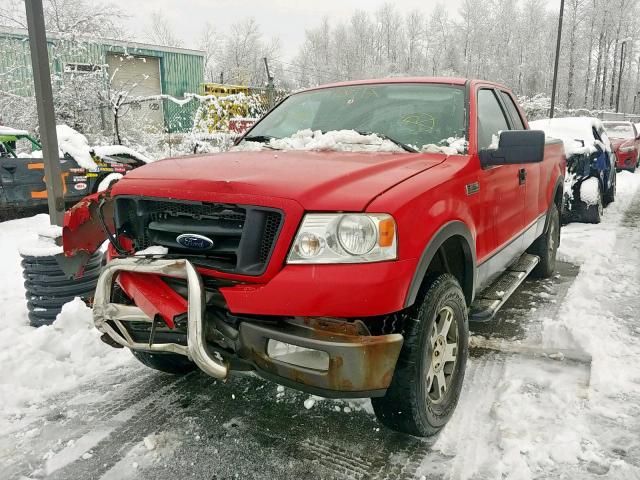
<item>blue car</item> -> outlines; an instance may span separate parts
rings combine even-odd
[[[565,178],[563,210],[562,215],[563,222],[600,223],[604,207],[615,200],[616,188],[616,153],[600,119],[585,117],[568,117],[540,120],[529,122],[530,128],[544,130],[548,137],[558,138],[563,141],[567,160],[567,170]]]

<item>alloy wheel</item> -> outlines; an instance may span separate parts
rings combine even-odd
[[[442,402],[454,378],[458,352],[458,327],[453,309],[445,305],[438,313],[433,324],[429,338],[430,348],[427,353],[430,357],[429,368],[426,374],[426,394],[429,400],[435,404]]]

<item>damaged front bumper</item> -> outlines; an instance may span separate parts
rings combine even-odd
[[[99,279],[93,307],[96,327],[118,344],[136,350],[167,352],[188,356],[203,372],[223,380],[237,365],[241,370],[252,369],[261,376],[281,384],[326,397],[370,397],[384,395],[391,381],[403,340],[401,334],[372,335],[354,328],[336,328],[334,324],[312,319],[296,323],[284,318],[269,318],[268,322],[247,318],[240,322],[236,329],[224,328],[207,316],[206,296],[201,276],[189,261],[182,259],[155,259],[130,257],[113,260],[107,264]],[[184,279],[187,283],[187,326],[186,345],[179,343],[155,343],[153,333],[157,318],[149,316],[154,308],[112,303],[112,288],[118,274],[123,272]],[[146,322],[151,326],[149,342],[136,341],[127,328],[127,322]],[[138,296],[148,302],[154,295],[145,295],[143,282],[139,282]],[[170,324],[160,308],[156,308],[165,323]],[[211,337],[221,339],[220,343],[211,341]]]

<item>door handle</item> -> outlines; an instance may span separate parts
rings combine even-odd
[[[525,168],[521,168],[518,173],[519,183],[519,185],[521,185],[525,184],[526,180],[527,172]]]

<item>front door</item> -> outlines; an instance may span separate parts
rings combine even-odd
[[[532,244],[537,237],[539,232],[539,220],[544,221],[544,215],[546,212],[547,200],[542,189],[548,182],[549,178],[542,178],[542,163],[533,162],[535,163],[523,163],[518,169],[520,181],[524,183],[525,193],[523,215],[523,222],[524,234],[523,238],[524,248]],[[505,91],[498,91],[499,98],[501,99],[504,110],[508,115],[508,119],[512,130],[523,130],[525,129],[523,120],[511,96]]]
[[[482,288],[493,281],[511,263],[520,256],[524,249],[521,234],[524,228],[525,212],[526,181],[523,177],[521,165],[501,165],[484,168],[481,173],[481,186],[492,200],[489,204],[490,211],[493,221],[495,243],[493,251],[479,267],[479,283]],[[497,147],[499,132],[511,129],[497,91],[491,88],[480,88],[477,93],[477,140],[478,150]]]

